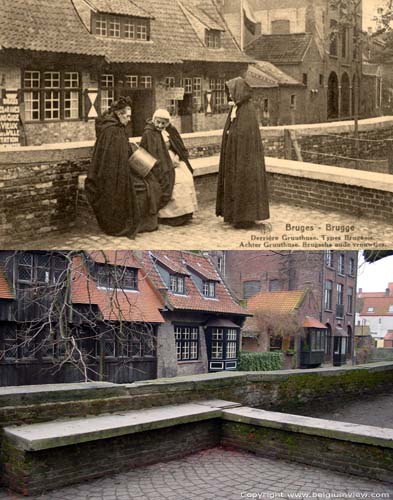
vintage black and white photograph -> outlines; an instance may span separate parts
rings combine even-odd
[[[165,5],[155,0],[37,0],[1,1],[0,48],[0,190],[1,198],[0,243],[3,248],[103,249],[190,248],[248,249],[388,248],[393,238],[392,225],[392,63],[391,6],[383,0],[287,0],[169,0]]]

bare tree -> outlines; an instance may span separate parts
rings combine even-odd
[[[254,313],[254,318],[257,328],[260,343],[267,348],[270,344],[270,338],[284,339],[297,338],[302,337],[303,331],[302,325],[297,312],[283,313],[260,310]]]
[[[147,277],[136,276],[126,264],[127,257],[126,252],[118,252],[115,256],[116,266],[103,251],[93,259],[86,252],[34,252],[16,251],[2,262],[8,276],[13,276],[15,299],[8,307],[8,322],[2,322],[3,333],[0,360],[24,360],[34,362],[35,369],[47,371],[51,375],[67,371],[78,372],[84,381],[105,379],[105,360],[111,359],[112,379],[121,371],[135,370],[134,359],[146,356],[153,356],[155,352],[155,341],[154,326],[143,319],[143,311],[139,310],[135,294],[127,292]]]

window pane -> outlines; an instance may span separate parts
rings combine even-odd
[[[126,86],[132,88],[137,88],[138,86],[138,76],[136,75],[126,75]]]

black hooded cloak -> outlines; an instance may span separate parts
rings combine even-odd
[[[239,77],[228,81],[226,85],[232,99],[237,107],[236,116],[232,121],[230,110],[224,129],[220,157],[216,206],[216,216],[224,216],[224,221],[234,224],[248,223],[259,220],[269,219],[269,209],[264,154],[259,127],[251,97],[251,92],[250,88],[243,78]]]
[[[175,171],[164,140],[160,131],[155,127],[153,123],[149,121],[146,126],[140,142],[140,146],[150,153],[153,157],[159,160],[157,164],[154,168],[154,174],[158,181],[161,187],[161,199],[159,203],[159,208],[162,208],[170,201],[175,181]]]
[[[140,221],[140,216],[131,171],[128,165],[128,159],[132,151],[129,144],[124,127],[115,114],[108,113],[96,121],[97,140],[94,148],[92,161],[90,165],[85,183],[85,188],[88,200],[94,211],[100,228],[108,235],[134,237],[137,232]]]

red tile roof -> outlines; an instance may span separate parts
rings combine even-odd
[[[209,273],[217,277],[216,290],[216,298],[208,298],[204,297],[198,288],[192,276],[185,276],[185,286],[187,293],[184,295],[176,294],[170,291],[164,282],[158,270],[156,258],[162,252],[156,251],[143,251],[143,264],[145,271],[159,289],[164,289],[169,307],[178,310],[185,310],[244,315],[248,314],[241,306],[237,304],[216,271],[213,264],[207,256],[191,252],[179,251],[167,251],[165,252],[171,260],[181,266],[189,264],[193,268],[201,267],[202,269],[209,270]]]
[[[245,48],[246,53],[259,60],[266,61],[276,64],[286,64],[301,63],[312,41],[312,35],[309,33],[292,33],[290,34],[280,34],[262,35],[248,44]]]
[[[315,318],[308,316],[306,316],[303,323],[303,327],[306,328],[312,328],[325,329],[327,328],[326,325],[325,325]]]
[[[363,293],[361,298],[362,302],[362,309],[360,313],[361,316],[393,316],[393,296],[387,296],[384,294],[377,296],[365,297]],[[373,310],[369,311],[372,307]],[[391,311],[388,310],[391,309]]]
[[[307,290],[296,290],[294,291],[260,292],[252,297],[247,301],[247,310],[252,314],[256,314],[257,312],[266,311],[281,314],[287,314],[296,311],[302,304],[307,293]],[[244,331],[254,331],[258,330],[257,321],[255,317],[247,318],[243,328]]]
[[[138,291],[115,290],[99,288],[94,280],[88,273],[86,266],[81,257],[76,257],[73,262],[72,279],[72,290],[71,299],[73,304],[92,304],[97,305],[102,315],[104,320],[160,323],[164,321],[160,311],[163,307],[163,302],[157,294],[143,270],[139,270],[140,276],[138,282]]]
[[[280,313],[290,313],[297,309],[301,306],[306,295],[307,291],[303,290],[295,290],[293,291],[261,292],[250,298],[247,303],[247,309],[252,312],[261,311],[268,311]]]
[[[15,299],[14,294],[8,281],[3,269],[0,266],[0,299]]]
[[[141,264],[132,250],[126,251],[106,250],[104,251],[92,251],[86,252],[92,260],[97,263],[105,263],[113,265],[118,265],[126,267],[135,268],[141,268]]]

